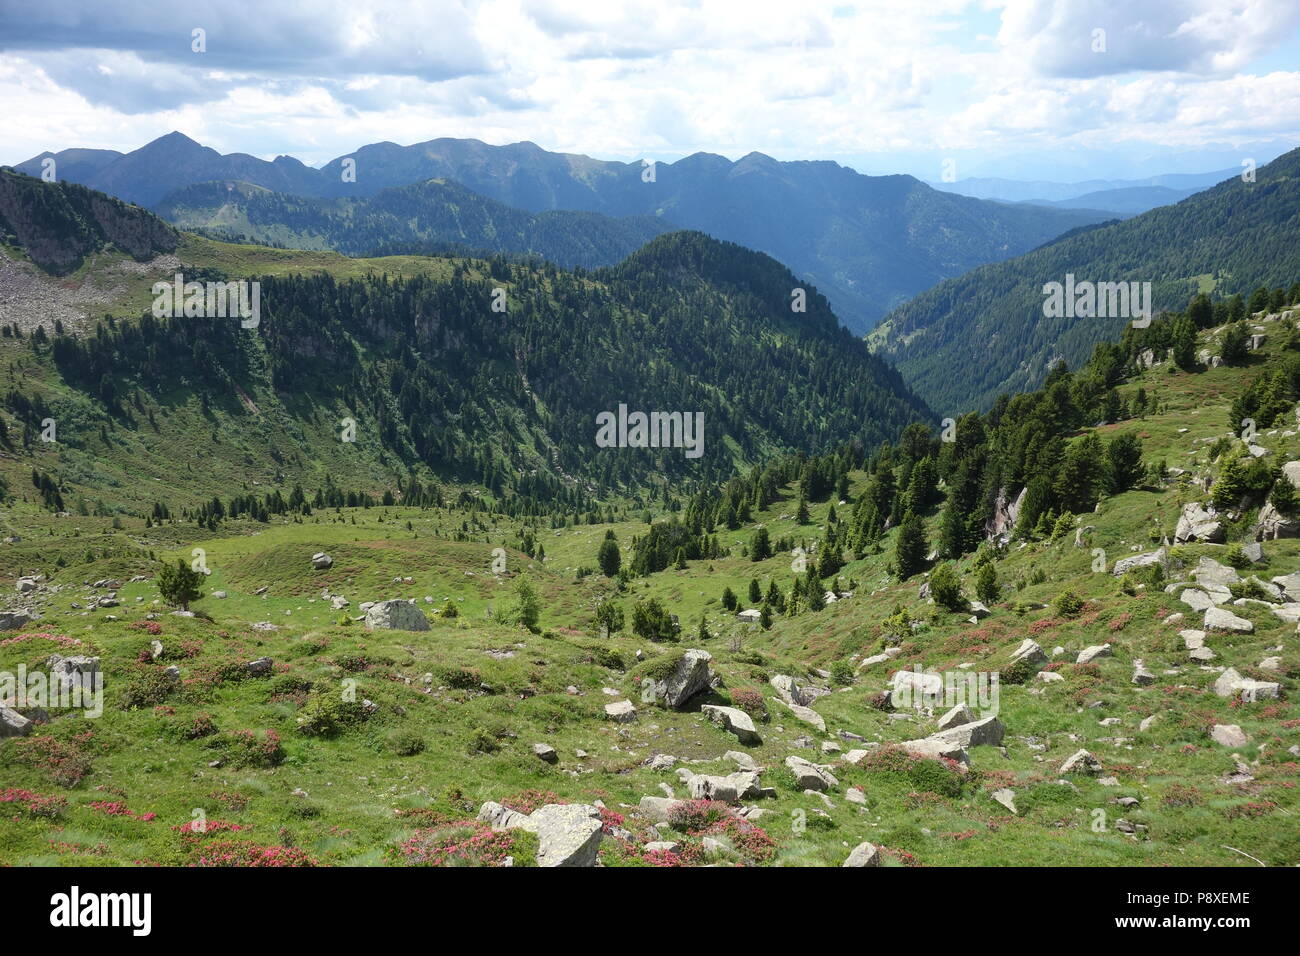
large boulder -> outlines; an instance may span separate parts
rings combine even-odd
[[[670,812],[675,805],[684,802],[671,798],[646,795],[641,797],[636,811],[637,815],[652,824],[668,822]]]
[[[1289,516],[1277,510],[1271,501],[1267,501],[1261,509],[1256,523],[1253,529],[1253,535],[1257,541],[1272,540],[1283,538],[1300,537],[1300,516]]]
[[[937,725],[940,730],[944,730],[975,722],[978,719],[966,704],[962,703],[955,706],[939,718]]]
[[[1239,725],[1231,724],[1227,725],[1215,724],[1211,731],[1211,738],[1220,745],[1231,748],[1239,748],[1247,746],[1250,741]]]
[[[969,765],[969,755],[959,740],[948,739],[945,732],[929,737],[906,741],[899,744],[901,748],[914,755],[922,757],[951,760],[964,765]]]
[[[1087,664],[1099,658],[1114,656],[1110,643],[1088,647],[1079,652],[1076,661],[1077,664]]]
[[[333,561],[332,557],[328,554],[324,552],[318,552],[311,557],[312,565],[315,570],[324,570],[332,567]]]
[[[1218,518],[1212,506],[1207,510],[1198,501],[1184,505],[1175,533],[1176,543],[1197,542],[1222,543],[1226,536],[1224,525]]]
[[[783,701],[788,704],[807,706],[815,699],[815,695],[811,694],[791,676],[782,674],[771,676],[769,682]]]
[[[842,866],[855,868],[866,867],[880,867],[880,854],[878,848],[869,842],[862,842],[854,848]]]
[[[799,788],[805,790],[825,791],[838,784],[838,779],[827,770],[797,756],[791,755],[786,758],[785,765],[795,776]]]
[[[658,679],[648,677],[642,682],[651,688],[655,700],[670,708],[679,709],[695,696],[708,689],[713,676],[710,668],[711,656],[706,650],[689,649],[677,660],[671,672],[665,677]]]
[[[1222,607],[1213,607],[1205,610],[1204,631],[1211,632],[1240,633],[1245,634],[1253,633],[1254,627],[1252,622],[1233,614]]]
[[[620,723],[629,723],[636,720],[637,712],[630,700],[623,700],[605,705],[604,709],[606,717]]]
[[[1001,744],[1004,736],[1004,726],[995,715],[983,719],[942,730],[933,735],[932,738],[953,744],[963,749],[975,746],[996,746]]]
[[[1060,766],[1059,772],[1063,774],[1074,773],[1096,774],[1101,772],[1102,767],[1099,761],[1087,749],[1079,749]]]
[[[1272,577],[1271,582],[1281,588],[1290,601],[1300,601],[1300,572],[1295,572],[1287,575]]]
[[[1288,480],[1295,489],[1300,490],[1300,460],[1286,462],[1282,467],[1283,476]]]
[[[10,708],[0,705],[0,738],[23,736],[29,734],[33,725],[32,721]]]
[[[1204,611],[1215,606],[1215,602],[1208,593],[1197,588],[1188,587],[1182,590],[1179,597],[1180,601],[1196,611]]]
[[[408,631],[426,631],[431,629],[429,621],[422,611],[413,603],[403,600],[389,600],[372,604],[365,613],[365,625],[370,628],[378,628]]]
[[[890,706],[896,709],[923,709],[929,701],[942,700],[944,689],[944,677],[938,673],[904,669],[898,671],[893,675],[889,700]]]
[[[599,809],[594,806],[582,804],[551,804],[540,808],[529,815],[527,828],[538,835],[539,841],[537,860],[540,867],[590,867],[595,865],[602,836],[602,822]]]
[[[49,657],[46,663],[50,673],[52,686],[68,694],[78,687],[83,692],[94,692],[102,687],[102,675],[100,671],[100,658],[85,656],[62,657],[56,654]]]
[[[823,733],[827,732],[824,718],[810,707],[788,703],[783,700],[775,699],[777,703],[791,711],[794,716],[804,722],[816,728]]]
[[[11,630],[19,630],[29,626],[39,619],[39,615],[29,609],[23,608],[17,610],[0,612],[0,631]]]
[[[762,739],[756,731],[752,720],[748,714],[737,708],[714,705],[703,705],[700,710],[708,719],[734,734],[742,744],[756,746],[762,744]]]
[[[1117,560],[1112,569],[1112,575],[1121,576],[1135,569],[1164,563],[1167,556],[1166,549],[1162,547],[1153,552],[1149,552]]]
[[[681,772],[681,778],[693,799],[706,799],[729,803],[737,803],[741,800],[758,796],[761,790],[759,774],[751,771],[738,771],[724,776],[695,774],[684,768]]]
[[[1215,680],[1214,689],[1216,695],[1226,698],[1236,698],[1246,702],[1253,702],[1265,699],[1277,699],[1280,694],[1280,684],[1276,682],[1260,681],[1245,678],[1233,668],[1228,668]]]
[[[1234,568],[1217,561],[1207,556],[1202,556],[1190,574],[1204,587],[1216,587],[1225,589],[1240,582],[1240,576]]]
[[[542,867],[590,867],[595,865],[602,836],[602,823],[599,808],[583,804],[546,804],[527,816],[489,802],[480,809],[479,819],[499,830],[519,828],[538,835],[537,863]]]
[[[1024,661],[1027,665],[1040,668],[1048,663],[1049,659],[1047,655],[1040,646],[1033,640],[1026,637],[1010,657],[1010,663],[1014,665]]]
[[[1019,492],[1014,501],[1008,501],[1007,488],[1001,488],[994,504],[993,513],[986,522],[984,528],[987,538],[992,539],[1010,535],[1014,528],[1016,523],[1027,492],[1027,486]]]

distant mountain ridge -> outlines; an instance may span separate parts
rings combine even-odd
[[[1054,200],[1025,200],[1033,204],[1058,208],[1102,210],[1123,215],[1135,215],[1163,205],[1172,205],[1204,190],[1199,188],[1175,189],[1163,186],[1133,186],[1087,193],[1072,199]]]
[[[1070,183],[1035,180],[1019,180],[997,177],[971,177],[951,182],[928,182],[936,189],[973,197],[1011,202],[1035,201],[1056,202],[1075,200],[1086,195],[1140,187],[1158,187],[1175,190],[1201,191],[1240,174],[1240,167],[1209,172],[1190,174],[1163,174],[1139,179],[1089,180]]]
[[[597,213],[561,210],[532,214],[483,197],[452,181],[432,180],[410,186],[390,188],[365,198],[323,198],[290,196],[245,183],[211,182],[194,185],[169,194],[154,210],[176,226],[221,238],[232,238],[302,249],[330,249],[354,256],[409,252],[424,253],[473,250],[481,254],[500,253],[536,255],[563,267],[595,268],[617,263],[652,239],[675,228],[670,222],[650,216],[614,218]]]
[[[534,214],[557,210],[589,212],[616,218],[652,216],[769,254],[824,291],[843,322],[852,330],[864,332],[891,308],[940,281],[980,265],[1025,252],[1070,229],[1107,218],[1106,213],[990,203],[938,191],[910,176],[865,176],[833,162],[781,162],[756,152],[735,161],[701,152],[670,164],[623,163],[549,152],[529,142],[494,147],[476,140],[438,139],[405,147],[388,142],[367,145],[316,170],[286,155],[269,162],[244,154],[223,155],[174,132],[110,161],[62,167],[60,175],[142,205],[153,206],[175,191],[212,180],[245,182],[287,195],[319,198],[372,197],[387,189],[435,179],[453,181],[481,196]],[[39,172],[39,156],[16,167],[22,172]],[[73,158],[66,152],[53,154],[56,163]]]

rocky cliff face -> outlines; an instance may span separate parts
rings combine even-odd
[[[110,246],[115,247],[138,261],[145,261],[160,254],[174,251],[179,245],[179,234],[171,227],[145,210],[71,183],[47,184],[35,178],[0,169],[0,242],[21,248],[34,264],[55,275],[64,275],[76,270],[88,255]]]

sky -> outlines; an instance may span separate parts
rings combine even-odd
[[[907,172],[926,180],[991,176],[1060,182],[1219,170],[1267,161],[1300,144],[1300,0],[801,0],[638,0],[373,0],[42,0],[0,0],[0,164],[21,162],[43,151],[78,146],[128,151],[175,129],[222,152],[246,152],[268,159],[287,153],[315,166],[372,142],[414,143],[442,136],[471,137],[495,144],[529,140],[547,149],[609,159],[671,161],[701,150],[735,159],[756,150],[783,160],[834,160],[868,174]]]

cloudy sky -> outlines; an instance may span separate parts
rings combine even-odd
[[[1264,162],[1300,143],[1300,1],[1278,0],[806,0],[567,0],[174,0],[0,0],[0,163],[17,163],[44,150],[80,146],[130,150],[174,128],[223,152],[241,151],[268,158],[287,152],[315,166],[372,141],[411,143],[442,136],[474,137],[493,144],[530,140],[546,148],[609,159],[669,161],[702,149],[735,158],[756,149],[782,159],[833,159],[867,173],[906,172],[935,181],[948,158],[959,178],[988,175],[1061,181],[1226,169],[1248,157]],[[194,30],[204,30],[206,51],[195,52]]]

